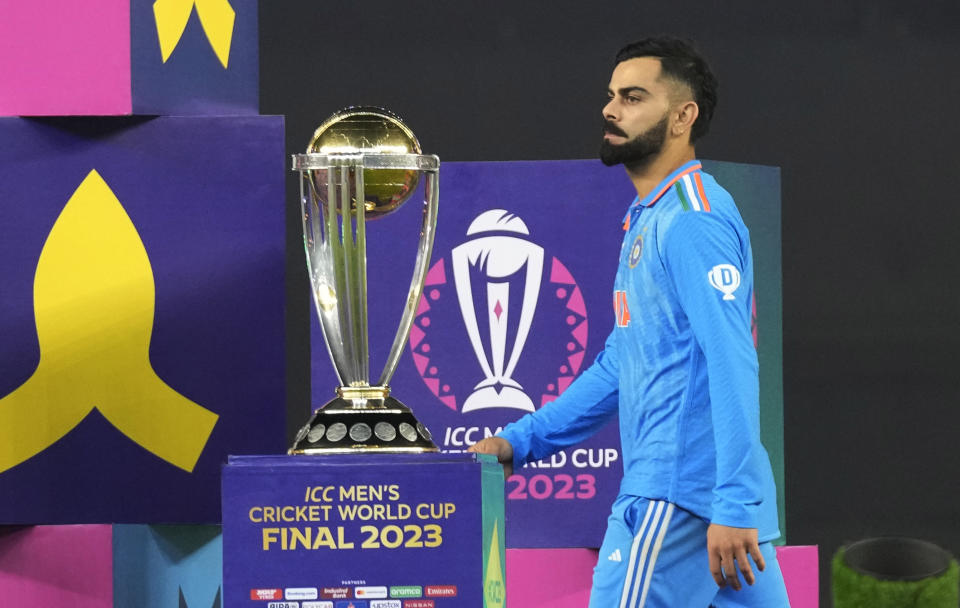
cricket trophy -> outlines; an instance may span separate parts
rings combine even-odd
[[[301,200],[305,250],[313,297],[327,347],[340,383],[334,399],[316,411],[297,435],[289,454],[398,453],[439,452],[427,428],[416,419],[410,409],[391,395],[389,383],[406,343],[422,292],[433,245],[437,215],[439,176],[439,157],[423,154],[414,133],[394,113],[375,107],[349,107],[334,114],[317,128],[304,154],[293,155],[293,169],[300,172]],[[422,222],[413,273],[400,323],[377,383],[370,385],[367,296],[366,221],[379,219],[400,208],[417,190],[420,180],[424,180]]]

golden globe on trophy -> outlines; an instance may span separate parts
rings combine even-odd
[[[298,433],[289,454],[384,453],[439,452],[427,428],[416,419],[410,409],[391,395],[389,384],[409,333],[423,289],[434,238],[437,214],[439,158],[434,155],[424,155],[413,132],[393,113],[376,107],[350,107],[336,113],[319,125],[304,154],[293,155],[293,169],[300,172],[302,214],[305,250],[313,296],[326,343],[340,382],[335,398],[316,411]],[[367,298],[366,222],[385,216],[398,209],[415,193],[422,178],[425,182],[422,223],[413,274],[401,320],[377,384],[370,385]]]

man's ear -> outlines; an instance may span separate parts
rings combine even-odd
[[[679,137],[685,134],[689,134],[695,121],[699,115],[699,108],[695,101],[690,100],[683,103],[678,106],[673,113],[673,118],[671,126],[671,134],[675,137]]]

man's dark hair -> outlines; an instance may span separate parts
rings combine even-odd
[[[689,86],[699,109],[699,115],[691,129],[690,142],[694,142],[707,133],[717,101],[718,82],[705,60],[695,48],[692,42],[670,37],[651,37],[634,42],[623,47],[616,55],[615,65],[627,60],[640,57],[654,57],[661,60],[661,75]]]

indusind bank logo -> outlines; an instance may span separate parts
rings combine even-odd
[[[466,229],[465,239],[430,267],[409,341],[416,368],[427,387],[447,408],[465,413],[495,408],[531,411],[557,397],[582,369],[588,333],[587,309],[579,286],[564,262],[537,242],[525,220],[504,209],[492,209],[479,214]]]

